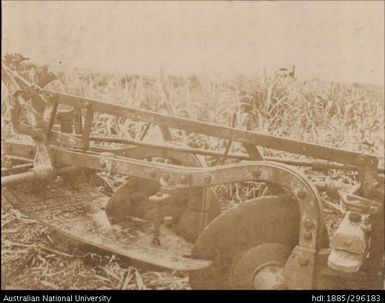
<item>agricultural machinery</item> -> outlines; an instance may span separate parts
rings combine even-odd
[[[37,75],[34,82],[28,81],[17,71],[23,58],[14,58],[2,63],[2,82],[9,92],[11,100],[11,123],[16,133],[29,136],[31,140],[13,138],[3,142],[2,176],[1,180],[2,196],[23,214],[70,238],[157,268],[187,272],[192,289],[382,289],[384,280],[384,169],[378,166],[378,158],[372,155],[339,149],[181,117],[132,107],[119,105],[60,92],[44,87],[56,77],[48,72]],[[142,135],[136,140],[114,136],[97,136],[93,130],[97,114],[107,114],[143,124]],[[238,205],[224,210],[214,188],[228,184],[247,184],[251,186],[265,186],[263,193]],[[189,133],[203,134],[227,142],[223,151],[185,146],[173,140],[173,129]],[[306,167],[315,171],[339,170],[356,172],[358,185],[352,186],[343,183],[313,180],[304,174],[299,167]],[[336,195],[344,204],[344,212],[333,233],[329,235],[324,218],[324,192]],[[100,175],[100,171],[124,176],[124,182],[113,190]],[[305,156],[301,158],[264,157],[260,147]],[[161,143],[144,140],[147,131],[158,126],[162,139]],[[230,152],[230,145],[237,142],[245,152]],[[209,166],[204,161],[208,156],[220,160]]]

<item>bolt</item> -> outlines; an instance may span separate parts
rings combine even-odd
[[[303,224],[306,229],[310,229],[313,228],[314,224],[312,220],[308,218],[306,218],[303,223]]]
[[[297,194],[297,195],[299,198],[304,199],[306,196],[306,192],[302,190],[299,190]]]
[[[30,155],[34,155],[34,153],[33,149],[30,149],[29,153]]]
[[[162,176],[163,180],[167,182],[169,179],[169,174],[167,173],[166,173],[162,174]]]
[[[10,152],[11,152],[13,148],[12,149],[12,145],[8,145],[7,147],[7,151]]]
[[[210,184],[212,179],[211,176],[205,176],[203,179],[206,184]]]
[[[156,172],[155,171],[151,171],[150,173],[150,177],[153,178],[157,177],[156,176]]]
[[[304,237],[306,240],[311,240],[312,238],[312,233],[310,232],[305,232]]]

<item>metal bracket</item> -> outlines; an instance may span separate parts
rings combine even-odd
[[[365,198],[361,196],[350,193],[341,190],[339,191],[338,192],[340,197],[347,208],[349,210],[353,211],[357,211],[361,213],[367,213],[372,215],[376,215],[379,211],[379,210],[382,206],[382,204],[381,203],[374,200]]]
[[[312,289],[314,285],[313,286],[314,272],[315,262],[316,250],[303,247],[297,245],[293,250],[284,268],[285,283],[288,289]]]

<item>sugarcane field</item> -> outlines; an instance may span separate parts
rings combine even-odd
[[[384,197],[385,181],[383,29],[383,2],[350,1],[333,3],[297,2],[160,2],[90,1],[83,2],[3,1],[1,94],[1,290],[352,290],[384,289]]]

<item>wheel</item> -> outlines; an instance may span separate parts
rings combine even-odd
[[[285,198],[275,196],[258,198],[231,209],[215,219],[210,223],[199,237],[194,245],[192,252],[192,257],[214,260],[210,267],[189,273],[190,284],[193,289],[284,289],[285,285],[282,273],[283,267],[290,253],[298,241],[299,227],[299,214],[296,204],[286,194]]]

